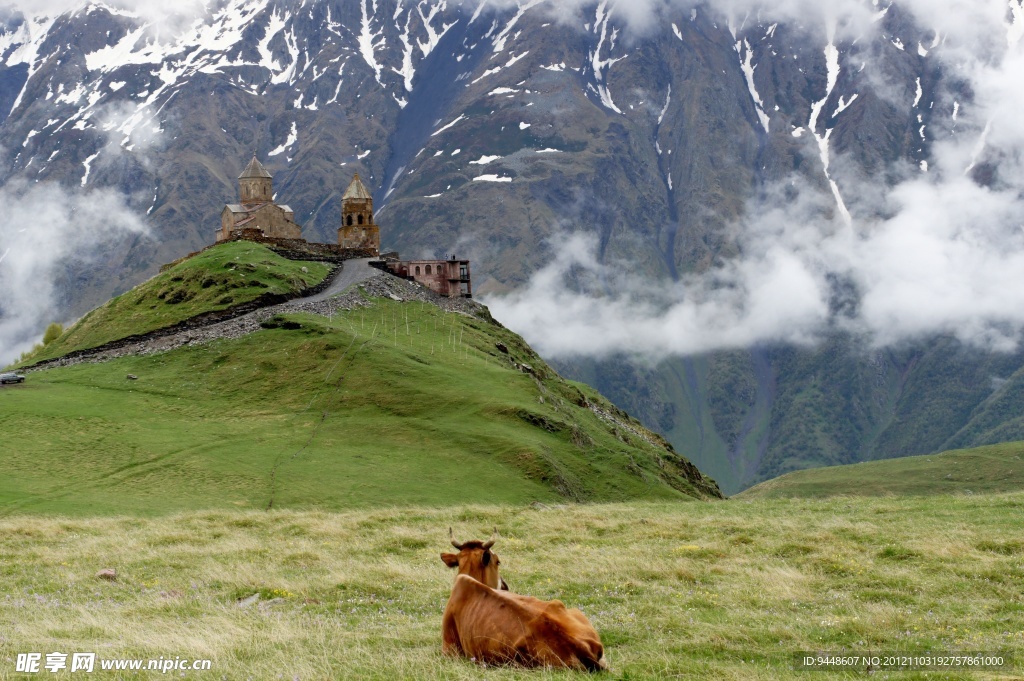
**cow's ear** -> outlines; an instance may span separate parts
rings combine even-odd
[[[453,568],[458,567],[458,554],[452,553],[441,553],[440,555],[441,559],[448,567]]]
[[[481,560],[483,567],[487,567],[489,565],[492,555],[489,551],[484,551]]]

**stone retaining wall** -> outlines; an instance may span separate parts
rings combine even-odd
[[[373,249],[362,249],[344,248],[336,244],[308,242],[303,239],[287,239],[267,237],[258,229],[242,229],[233,231],[228,239],[218,242],[164,265],[160,269],[161,273],[209,249],[231,241],[248,241],[263,244],[282,257],[290,260],[327,262],[339,264],[347,260],[353,259],[377,257],[378,253]]]

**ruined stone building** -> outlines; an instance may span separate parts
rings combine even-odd
[[[453,255],[449,260],[390,260],[385,263],[386,269],[392,273],[425,286],[441,296],[472,298],[470,260],[456,260]]]
[[[221,214],[221,228],[217,236],[217,242],[231,238],[231,233],[239,230],[258,230],[264,237],[283,239],[301,239],[301,226],[294,222],[294,212],[286,205],[277,205],[273,200],[272,176],[254,155],[248,165],[239,177],[240,191],[240,204],[226,204]]]
[[[338,231],[338,244],[344,248],[371,249],[379,253],[380,241],[380,229],[374,222],[372,196],[356,173],[353,179],[342,198],[342,224]]]

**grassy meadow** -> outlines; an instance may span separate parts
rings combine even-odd
[[[285,259],[261,244],[249,242],[227,242],[183,261],[140,285],[91,311],[57,339],[26,360],[25,364],[61,356],[73,351],[96,347],[108,342],[170,326],[205,312],[222,310],[251,301],[264,294],[291,294],[322,282],[331,269],[321,262],[298,262]]]
[[[203,511],[146,519],[134,517],[82,518],[15,516],[0,519],[0,678],[13,673],[16,652],[95,651],[102,658],[206,657],[214,662],[210,672],[187,672],[183,678],[234,679],[583,679],[579,673],[488,668],[440,655],[440,620],[454,574],[437,557],[448,548],[447,527],[453,526],[459,539],[483,538],[497,525],[503,574],[513,590],[581,607],[601,633],[614,679],[712,678],[717,679],[861,678],[865,675],[791,671],[791,655],[797,651],[983,651],[1009,653],[1024,661],[1024,493],[997,495],[801,500],[779,499],[698,503],[644,502],[536,508],[514,505],[384,508],[333,513],[318,511]],[[999,672],[878,672],[875,679],[1012,679],[1024,673],[1020,666]],[[118,581],[101,581],[93,575],[102,568],[116,568]],[[153,678],[161,675],[124,673],[122,678]]]

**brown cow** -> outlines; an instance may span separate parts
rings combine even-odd
[[[581,611],[566,608],[560,600],[544,601],[528,596],[511,593],[499,575],[500,559],[491,551],[497,532],[488,542],[472,541],[457,543],[450,529],[451,544],[460,552],[440,554],[444,564],[459,570],[442,621],[442,652],[449,655],[463,655],[482,663],[533,666],[567,667],[580,670],[599,671],[608,669],[599,635]]]

